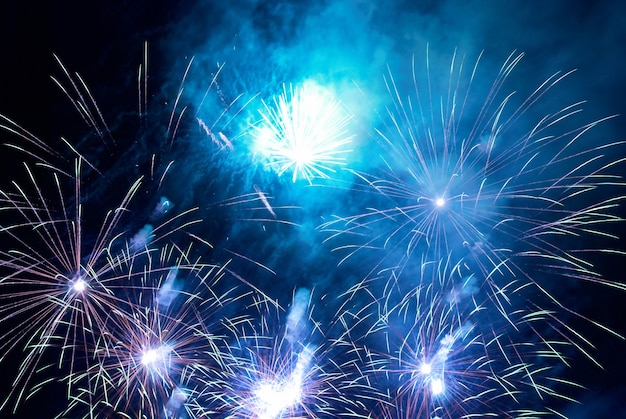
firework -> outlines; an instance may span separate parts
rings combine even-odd
[[[419,72],[415,60],[410,80],[398,82],[390,71],[385,80],[391,100],[375,138],[384,151],[378,168],[372,173],[358,172],[362,189],[373,193],[367,203],[368,211],[356,215],[340,216],[320,227],[341,243],[336,247],[347,252],[347,258],[370,249],[381,249],[384,253],[379,268],[402,267],[414,254],[430,248],[433,253],[464,252],[475,261],[485,277],[492,272],[510,269],[515,256],[532,255],[558,262],[566,270],[585,270],[587,266],[576,253],[578,249],[562,247],[563,237],[573,238],[580,243],[580,237],[607,236],[610,223],[620,220],[615,210],[621,194],[597,201],[594,197],[599,189],[612,187],[622,182],[614,172],[623,159],[613,159],[622,143],[596,142],[589,148],[591,129],[611,116],[573,129],[567,125],[581,110],[581,103],[572,104],[528,123],[538,101],[571,73],[555,74],[540,84],[528,97],[518,100],[515,94],[506,92],[505,83],[524,55],[512,54],[503,64],[494,82],[486,91],[482,105],[478,99],[483,91],[474,84],[478,71],[480,58],[467,70],[464,60],[455,55],[447,72],[432,70],[427,56],[424,72]],[[433,75],[445,74],[443,82]]]
[[[347,148],[353,138],[348,131],[349,115],[343,107],[326,89],[310,81],[300,86],[283,87],[283,93],[271,104],[264,103],[264,109],[260,111],[262,119],[253,129],[255,151],[269,160],[267,165],[281,175],[286,172],[291,172],[292,181],[304,179],[311,183],[313,178],[327,178],[338,167],[345,165],[346,155],[352,151]]]
[[[139,131],[121,142],[80,76],[61,66],[65,81],[55,80],[92,132],[76,145],[66,140],[71,160],[4,116],[1,127],[18,139],[26,168],[25,182],[15,181],[1,193],[0,306],[0,354],[4,366],[19,358],[3,408],[16,407],[57,381],[66,387],[58,417],[233,418],[386,417],[405,418],[535,417],[559,415],[553,400],[571,400],[578,385],[559,375],[581,354],[594,362],[593,344],[567,320],[585,318],[564,304],[553,279],[604,284],[620,290],[624,286],[604,279],[587,260],[591,252],[613,253],[607,248],[587,244],[591,238],[612,239],[607,226],[621,220],[616,212],[622,180],[616,174],[620,143],[602,142],[589,147],[586,140],[605,119],[569,128],[583,107],[579,102],[533,120],[542,98],[570,74],[555,74],[522,99],[507,93],[506,83],[523,56],[511,54],[485,92],[481,91],[478,61],[469,68],[456,54],[447,72],[413,69],[408,81],[389,72],[385,80],[390,99],[373,134],[380,161],[355,174],[356,184],[341,198],[364,206],[348,215],[340,214],[320,227],[346,256],[335,269],[320,268],[319,278],[297,277],[302,283],[316,281],[323,290],[296,289],[287,305],[280,304],[259,277],[246,274],[259,268],[275,282],[282,273],[264,265],[259,254],[277,249],[244,233],[239,221],[250,221],[279,247],[294,242],[284,212],[296,206],[280,204],[282,182],[257,186],[254,168],[233,159],[246,132],[233,132],[243,96],[230,100],[218,81],[223,65],[212,71],[209,89],[193,89],[190,59],[174,100],[167,102],[165,122],[156,125],[148,114],[147,53],[139,72]],[[260,121],[251,127],[255,152],[273,172],[310,185],[348,165],[351,114],[321,86],[308,81],[300,86],[288,86],[272,101],[263,103]],[[174,208],[201,207],[175,215]],[[274,223],[280,234],[271,234],[267,223]],[[221,264],[220,251],[234,260]],[[64,169],[68,161],[76,162],[73,171]],[[195,205],[200,196],[213,203]]]
[[[81,385],[73,396],[65,413],[84,410],[84,417],[108,417],[112,415],[127,415],[131,417],[159,418],[164,416],[170,418],[184,417],[191,412],[195,396],[194,389],[196,376],[200,375],[218,386],[225,374],[224,354],[229,343],[238,335],[243,333],[249,320],[246,316],[237,314],[252,301],[252,293],[229,283],[225,266],[206,265],[188,259],[190,249],[165,249],[161,251],[159,260],[152,261],[143,271],[141,278],[134,278],[134,282],[141,281],[142,287],[132,287],[125,299],[129,304],[111,312],[102,331],[101,341],[108,342],[89,348],[89,353],[95,360],[92,367],[73,379]]]
[[[69,368],[71,377],[76,367],[77,353],[85,352],[85,345],[94,344],[101,332],[106,329],[106,318],[111,310],[122,309],[130,304],[121,294],[125,288],[132,287],[132,283],[124,285],[120,282],[138,275],[133,269],[135,263],[149,255],[152,244],[172,233],[175,229],[160,235],[176,217],[156,226],[146,225],[134,234],[122,228],[123,217],[141,182],[133,183],[119,204],[108,211],[95,230],[86,228],[81,182],[81,161],[77,160],[72,196],[65,195],[65,180],[57,172],[44,169],[47,176],[37,177],[29,167],[25,165],[31,190],[14,182],[15,192],[1,192],[4,199],[3,211],[8,220],[0,230],[4,237],[0,263],[4,273],[0,285],[2,292],[2,303],[3,342],[2,346],[3,358],[12,351],[24,348],[25,354],[14,383],[12,394],[17,405],[25,395],[27,385],[48,351],[56,351],[58,368]],[[52,193],[42,187],[42,178],[53,183],[44,183]],[[68,208],[66,203],[74,201],[73,208]],[[10,403],[8,397],[2,404]]]
[[[104,417],[115,414],[155,417],[184,415],[196,401],[197,376],[218,382],[223,366],[220,345],[224,346],[238,335],[252,335],[245,329],[245,316],[237,316],[238,305],[257,305],[267,297],[229,267],[230,262],[219,265],[201,263],[196,256],[213,252],[212,239],[198,225],[199,219],[188,217],[195,209],[175,214],[174,207],[184,206],[186,199],[177,194],[175,202],[162,194],[170,176],[188,177],[188,165],[176,165],[168,158],[184,152],[189,143],[179,142],[188,108],[182,105],[187,77],[193,60],[189,62],[162,135],[155,135],[162,124],[154,124],[148,115],[147,52],[139,72],[139,117],[142,133],[132,148],[113,134],[88,86],[77,73],[73,74],[56,57],[65,79],[53,78],[92,132],[76,145],[64,139],[72,160],[5,117],[2,127],[20,141],[8,145],[36,164],[26,164],[26,182],[16,182],[2,191],[3,236],[0,320],[2,360],[19,358],[20,348],[25,352],[2,408],[13,404],[15,409],[26,399],[58,380],[66,385],[67,407],[59,400],[61,415]],[[207,209],[214,220],[218,214],[216,208],[224,209],[221,220],[239,220],[292,224],[281,219],[282,206],[272,204],[273,198],[255,185],[253,192],[213,203]],[[236,100],[227,104],[217,82],[221,66],[196,107],[195,121],[201,126],[200,134],[220,139],[232,149],[233,142],[221,131],[232,121],[229,111],[237,113]],[[217,88],[220,103],[226,107],[211,125],[204,114],[209,100],[208,93]],[[120,194],[120,185],[132,174],[138,178],[108,212],[102,202],[110,202]],[[221,249],[258,267],[264,265],[237,252]],[[252,292],[241,289],[242,285],[258,295],[254,303],[243,303]],[[74,172],[63,169],[70,160],[76,161]],[[149,203],[137,201],[136,196],[151,196]],[[117,157],[102,161],[104,151]],[[201,245],[184,247],[183,241]]]
[[[574,346],[572,342],[562,337],[541,337],[535,329],[548,328],[552,320],[545,312],[514,304],[506,321],[501,317],[488,296],[489,292],[476,278],[462,261],[456,261],[450,256],[441,260],[422,259],[421,265],[405,277],[400,277],[382,293],[384,297],[374,300],[368,310],[375,313],[369,318],[376,319],[368,332],[369,349],[372,353],[367,369],[371,381],[376,383],[380,390],[386,388],[387,399],[382,399],[370,409],[376,417],[394,417],[401,418],[418,417],[461,418],[494,416],[519,417],[558,414],[549,407],[555,399],[568,399],[567,391],[577,388],[576,384],[557,378],[558,369],[569,365],[567,359]],[[533,318],[531,328],[524,318]],[[358,293],[372,287],[362,286]],[[369,289],[369,295],[378,294]]]
[[[355,189],[368,191],[367,212],[334,219],[320,227],[332,234],[329,240],[341,241],[334,249],[348,252],[340,264],[357,257],[361,269],[371,252],[382,250],[363,275],[374,278],[366,287],[375,295],[386,296],[389,289],[411,278],[425,260],[441,260],[454,254],[479,285],[484,298],[479,301],[495,328],[478,332],[479,339],[493,353],[488,362],[504,358],[512,363],[501,367],[507,371],[517,366],[519,372],[532,365],[537,353],[521,350],[530,341],[561,363],[575,351],[595,363],[591,343],[563,319],[575,317],[589,322],[587,317],[566,306],[555,285],[587,282],[624,290],[623,284],[603,278],[587,259],[595,253],[614,253],[604,241],[615,237],[609,230],[612,223],[623,221],[617,211],[623,182],[616,172],[624,160],[618,153],[622,142],[588,143],[594,128],[609,117],[571,129],[568,122],[581,112],[580,103],[567,106],[528,124],[537,102],[569,74],[556,74],[545,81],[527,97],[517,101],[514,94],[503,93],[506,81],[523,56],[513,54],[506,61],[477,108],[474,81],[478,73],[478,60],[465,77],[465,63],[455,55],[443,81],[437,80],[426,59],[425,73],[418,73],[414,62],[406,96],[406,84],[396,80],[390,72],[386,80],[392,100],[375,138],[386,153],[374,174],[357,173],[363,184]],[[544,374],[529,367],[517,381],[537,394],[552,393],[549,385],[536,384]],[[600,248],[588,245],[597,238],[603,239]],[[616,335],[620,335],[592,321],[594,325]]]
[[[358,367],[364,350],[348,338],[348,331],[337,323],[320,324],[312,320],[311,294],[308,290],[300,289],[295,293],[293,302],[286,317],[278,316],[275,310],[265,310],[255,322],[254,334],[240,335],[230,348],[226,363],[227,385],[216,390],[208,387],[202,391],[205,402],[201,404],[207,412],[230,418],[304,418],[336,415],[340,412],[355,411],[364,408],[360,398],[374,397],[376,393]]]

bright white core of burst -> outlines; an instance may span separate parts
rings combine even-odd
[[[79,279],[74,282],[72,286],[73,290],[77,292],[81,292],[85,290],[86,288],[86,284],[84,280],[79,278]]]
[[[442,207],[444,206],[446,202],[444,198],[437,198],[435,201],[436,206],[441,208]]]
[[[431,381],[431,390],[433,395],[441,395],[444,391],[444,384],[442,379],[440,378],[436,378]]]
[[[432,369],[431,365],[428,363],[424,363],[420,366],[420,370],[421,374],[425,375],[429,375],[431,373]]]
[[[280,386],[270,383],[265,383],[259,386],[255,392],[264,414],[261,418],[275,418],[280,412],[299,401],[300,397],[300,388],[294,383],[290,382]]]
[[[291,157],[293,161],[297,163],[297,168],[300,170],[305,166],[310,163],[314,160],[314,155],[308,147],[300,145],[296,147],[290,152],[292,153]]]
[[[141,360],[142,364],[147,365],[154,363],[158,358],[159,356],[159,351],[155,349],[150,349],[143,354]]]

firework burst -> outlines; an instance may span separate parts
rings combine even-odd
[[[375,257],[368,275],[384,284],[376,287],[375,295],[386,295],[387,290],[411,276],[402,273],[418,271],[424,260],[440,260],[447,255],[457,255],[485,293],[481,304],[490,314],[490,323],[499,324],[493,317],[497,312],[516,335],[545,346],[547,355],[564,360],[563,347],[574,348],[595,363],[590,342],[563,320],[572,317],[590,320],[562,302],[555,285],[587,282],[624,290],[623,284],[604,279],[587,259],[595,253],[615,253],[610,249],[588,245],[596,239],[616,238],[609,230],[612,223],[622,221],[616,208],[623,197],[619,191],[623,183],[617,171],[625,160],[618,154],[623,142],[604,142],[587,145],[594,128],[609,117],[571,129],[567,123],[581,112],[580,102],[539,118],[536,123],[526,124],[538,101],[569,74],[556,74],[546,80],[527,97],[516,103],[514,94],[503,94],[505,83],[523,56],[511,54],[475,112],[470,104],[477,101],[471,89],[478,72],[478,61],[470,68],[469,77],[465,77],[465,63],[455,55],[444,80],[440,94],[427,58],[425,74],[418,74],[414,63],[408,96],[390,72],[386,82],[392,101],[376,137],[386,152],[377,174],[357,173],[362,181],[360,189],[372,192],[366,213],[337,218],[320,226],[331,233],[330,240],[343,240],[335,249],[348,252],[342,262],[358,257],[361,265],[370,251],[382,250],[382,257]],[[488,332],[503,349],[493,359],[521,352],[524,341],[501,342],[510,335],[497,328]],[[526,356],[514,355],[520,367],[527,364]],[[549,391],[529,383],[525,386],[541,393]],[[531,382],[536,374],[528,372],[526,376]],[[591,321],[596,326],[615,333]]]
[[[608,224],[620,220],[615,211],[622,196],[616,195],[598,202],[592,196],[599,189],[623,183],[615,171],[624,159],[614,158],[622,142],[604,142],[588,147],[590,130],[611,116],[570,130],[567,122],[581,112],[581,103],[575,103],[538,119],[535,124],[526,124],[539,100],[571,73],[555,74],[540,84],[527,98],[517,101],[515,93],[505,93],[506,82],[524,54],[512,54],[503,64],[494,82],[488,89],[483,103],[475,106],[479,93],[474,92],[480,59],[467,71],[465,61],[455,55],[446,74],[432,71],[427,57],[424,74],[419,73],[414,60],[408,95],[390,71],[385,79],[391,101],[375,138],[384,150],[377,173],[356,173],[362,181],[362,188],[374,194],[367,211],[356,215],[340,216],[320,227],[346,243],[336,247],[347,252],[346,258],[366,249],[382,249],[385,254],[380,268],[401,267],[416,253],[430,248],[435,255],[440,252],[466,252],[487,277],[492,271],[511,269],[515,256],[535,256],[558,261],[565,270],[585,270],[587,266],[576,253],[579,249],[562,247],[563,238],[598,237],[609,237]],[[447,74],[447,80],[441,82],[432,75]],[[362,244],[349,244],[357,239],[364,239]],[[520,129],[521,124],[531,129]]]
[[[305,289],[298,289],[286,316],[277,316],[276,310],[265,310],[255,321],[255,326],[252,334],[240,335],[230,348],[226,363],[228,377],[226,386],[217,390],[208,387],[204,392],[204,411],[228,418],[306,418],[337,415],[343,412],[362,411],[364,404],[360,399],[381,397],[367,381],[359,366],[364,356],[364,349],[348,338],[350,331],[340,321],[334,324],[314,322],[311,316],[313,309],[310,305],[311,293]]]
[[[304,179],[311,183],[313,178],[329,178],[329,174],[335,172],[336,168],[346,164],[346,155],[352,151],[346,148],[353,139],[348,130],[350,116],[339,101],[333,98],[327,90],[309,80],[301,86],[287,88],[283,85],[283,93],[270,105],[264,102],[264,110],[260,111],[262,119],[253,129],[255,151],[261,155],[266,157],[268,161],[267,165],[281,175],[286,172],[292,172],[292,181]]]
[[[4,237],[3,242],[9,250],[3,250],[1,254],[2,279],[0,283],[3,303],[1,311],[3,327],[3,357],[21,347],[25,348],[25,356],[13,385],[16,406],[24,396],[29,381],[48,351],[58,350],[58,368],[69,368],[70,384],[78,353],[85,352],[85,345],[93,344],[106,326],[108,312],[131,304],[120,294],[132,284],[121,285],[120,281],[138,275],[133,269],[134,263],[149,254],[152,244],[175,231],[166,229],[172,218],[157,226],[147,225],[135,232],[125,230],[122,225],[127,208],[139,188],[141,179],[132,184],[119,204],[107,212],[94,232],[84,226],[84,205],[81,186],[81,161],[77,160],[72,194],[68,199],[64,190],[64,179],[56,172],[44,169],[52,195],[42,187],[42,180],[26,165],[26,171],[33,191],[14,183],[15,192],[2,191],[4,216],[9,220],[0,230]],[[66,206],[68,202],[74,202],[73,209]],[[8,397],[3,404],[10,403]],[[17,328],[9,326],[19,324]]]
[[[134,297],[154,287],[144,277],[165,272],[196,270],[196,265],[188,260],[171,261],[171,266],[161,257],[153,264],[154,254],[167,251],[159,246],[161,241],[182,239],[176,233],[200,221],[188,216],[194,209],[174,215],[173,202],[159,192],[174,163],[170,161],[161,166],[161,158],[147,150],[148,159],[127,152],[125,146],[115,139],[94,97],[80,75],[71,73],[55,55],[64,78],[52,78],[73,105],[91,132],[78,147],[63,138],[64,147],[76,158],[69,158],[4,116],[2,127],[19,141],[8,145],[36,164],[25,164],[24,180],[2,189],[2,216],[1,232],[3,239],[0,320],[2,341],[0,354],[5,365],[23,353],[8,395],[2,402],[3,409],[13,404],[15,410],[27,398],[42,390],[49,382],[64,381],[67,387],[66,396],[71,401],[69,410],[91,405],[86,416],[98,416],[96,405],[102,408],[101,396],[113,399],[112,378],[108,377],[111,356],[107,358],[108,364],[98,357],[85,355],[121,351],[120,347],[136,349],[137,342],[119,337],[114,331],[125,328],[139,336],[141,323],[146,336],[147,325],[163,315],[163,304],[141,311]],[[152,147],[141,146],[158,152],[172,145],[185,110],[179,110],[177,101],[171,112],[165,136]],[[140,71],[140,121],[143,128],[147,127],[146,56]],[[101,164],[101,152],[118,152],[119,158],[112,161],[137,162],[135,169],[110,167]],[[144,194],[160,197],[154,206],[146,205]],[[128,182],[129,175],[137,177],[120,196],[120,187]],[[119,197],[119,204],[108,207],[101,202],[109,202]],[[74,171],[65,169],[67,161],[75,161]],[[174,285],[167,281],[163,289]]]
[[[367,376],[389,397],[380,399],[370,410],[378,417],[419,417],[462,418],[496,416],[501,417],[539,417],[559,414],[548,406],[556,399],[569,399],[568,392],[578,386],[574,383],[558,378],[558,370],[569,365],[568,357],[575,344],[564,336],[546,336],[537,329],[548,328],[553,320],[547,312],[513,303],[506,321],[500,316],[485,288],[470,271],[467,265],[449,256],[440,260],[422,259],[420,266],[400,277],[382,292],[375,292],[376,287],[363,284],[353,290],[352,298],[365,299],[364,293],[381,296],[373,300],[366,311],[374,321],[367,333],[368,348],[372,355],[368,358]],[[513,301],[515,292],[508,297]]]
[[[124,417],[169,418],[185,417],[191,413],[195,400],[194,386],[198,384],[195,380],[200,375],[217,387],[224,378],[226,348],[233,339],[244,332],[250,319],[241,314],[243,308],[258,300],[251,291],[229,284],[226,266],[207,265],[189,259],[192,246],[186,249],[164,248],[142,270],[142,277],[133,279],[133,283],[142,282],[142,287],[131,286],[125,299],[128,303],[126,307],[119,307],[110,312],[100,339],[88,352],[94,359],[93,366],[82,374],[76,374],[75,382],[82,385],[73,397],[65,414],[82,409],[85,417],[108,417],[119,414]]]

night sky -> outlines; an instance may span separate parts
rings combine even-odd
[[[215,246],[202,257],[214,262],[232,258],[231,269],[286,309],[298,305],[290,302],[297,288],[312,290],[310,304],[316,306],[321,328],[337,304],[328,301],[365,278],[385,263],[406,262],[397,250],[386,260],[374,251],[337,266],[346,253],[332,249],[350,241],[350,236],[333,241],[320,226],[337,216],[355,215],[382,201],[368,196],[355,173],[385,173],[379,157],[386,151],[374,132],[389,128],[384,109],[392,103],[385,82],[392,73],[402,94],[410,94],[412,57],[420,73],[428,50],[433,85],[448,83],[448,68],[454,54],[463,62],[466,76],[480,54],[481,58],[467,105],[471,116],[479,110],[502,64],[512,52],[525,54],[501,90],[528,96],[541,82],[557,72],[576,70],[512,123],[507,135],[524,133],[545,114],[582,100],[582,112],[567,120],[562,129],[568,130],[610,115],[619,115],[592,129],[581,149],[626,139],[626,6],[617,1],[391,1],[157,1],[113,2],[22,2],[4,6],[0,19],[2,66],[0,81],[0,112],[59,152],[45,159],[67,171],[72,169],[71,151],[59,138],[63,137],[87,159],[82,199],[86,202],[85,230],[96,230],[86,240],[93,239],[106,208],[118,204],[129,181],[148,171],[151,153],[157,153],[156,173],[162,173],[169,161],[175,161],[161,184],[156,176],[142,184],[123,229],[130,237],[155,216],[153,210],[163,195],[173,202],[176,211],[198,207],[194,216],[204,221],[186,230]],[[259,120],[259,109],[283,91],[283,84],[297,86],[309,79],[330,90],[353,116],[350,127],[354,136],[345,166],[325,180],[292,182],[289,172],[280,176],[260,163],[251,146],[250,127]],[[562,278],[550,282],[546,268],[525,261],[518,265],[568,307],[555,317],[580,331],[595,347],[591,351],[604,370],[578,354],[572,355],[571,368],[559,369],[559,377],[579,383],[587,389],[570,391],[580,403],[552,399],[545,404],[569,418],[626,417],[625,341],[567,312],[573,311],[607,326],[618,334],[626,335],[626,291]],[[83,121],[51,76],[68,83],[53,53],[71,73],[79,73],[87,85],[110,132],[99,138]],[[23,403],[14,416],[8,409],[0,411],[1,417],[52,417],[65,407],[65,387],[52,383],[50,389]],[[580,252],[605,279],[623,284],[625,256]],[[21,161],[32,157],[8,148],[3,149],[0,188],[11,190],[11,180],[26,181]],[[626,249],[623,240],[583,236],[577,244],[560,238],[553,242],[565,249]],[[15,366],[20,359],[20,349],[13,349],[0,363],[1,398],[8,394]],[[137,74],[148,46],[146,115],[138,116]],[[272,215],[261,202],[226,205],[228,200],[261,190],[271,197]],[[234,145],[232,150],[220,148],[203,132],[202,124],[210,123]],[[582,197],[597,202],[626,194],[621,186],[610,186]],[[180,87],[179,111],[187,107],[174,136],[167,125]],[[616,235],[626,235],[624,224],[616,223],[603,228]],[[1,143],[22,144],[5,129],[0,132]],[[611,158],[617,161],[626,150],[623,146],[611,149]],[[0,337],[15,325],[6,320],[0,324]],[[610,170],[620,176],[626,168],[623,162]],[[217,73],[217,83],[202,101],[205,91]],[[23,146],[38,156],[45,152],[30,145]],[[471,128],[471,121],[460,121],[459,130]],[[0,300],[5,315],[12,300]],[[372,280],[372,294],[384,288]],[[510,331],[522,340],[525,332]],[[69,183],[69,207],[74,204]],[[406,276],[415,274],[407,263]],[[559,174],[555,165],[545,171]],[[14,214],[1,219],[5,226]]]

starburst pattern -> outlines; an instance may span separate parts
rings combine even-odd
[[[349,115],[340,102],[333,98],[329,92],[319,85],[309,81],[300,86],[283,86],[283,92],[271,105],[266,103],[261,113],[262,120],[253,129],[255,142],[254,148],[261,156],[267,156],[268,165],[280,175],[286,172],[292,172],[291,178],[294,183],[299,179],[304,179],[311,183],[313,178],[328,178],[337,170],[334,168],[346,165],[346,156],[351,150],[347,148],[353,138],[348,130]]]
[[[56,417],[235,418],[443,418],[563,416],[553,405],[574,400],[580,386],[561,373],[581,362],[597,363],[594,343],[577,328],[576,322],[591,324],[621,339],[620,335],[567,305],[567,286],[605,286],[624,291],[624,284],[605,279],[591,261],[596,253],[613,258],[611,225],[621,221],[623,143],[594,138],[595,128],[613,117],[580,123],[582,101],[544,111],[547,99],[572,73],[556,73],[525,94],[511,92],[507,85],[524,55],[512,53],[486,85],[480,58],[470,65],[457,53],[445,71],[415,59],[408,74],[388,71],[384,78],[388,102],[372,124],[372,145],[360,138],[354,151],[350,112],[327,88],[314,82],[283,85],[281,94],[251,110],[264,93],[232,96],[223,88],[224,64],[210,71],[209,88],[193,88],[193,58],[186,62],[181,83],[161,120],[153,123],[147,89],[147,51],[139,72],[139,132],[122,142],[105,115],[82,77],[69,71],[57,58],[63,77],[54,79],[90,130],[79,142],[63,140],[64,153],[3,116],[1,128],[15,139],[9,146],[24,162],[20,173],[0,190],[0,361],[10,372],[11,389],[3,396],[1,410],[14,412],[51,387],[64,386]],[[319,218],[292,218],[295,207],[307,207],[294,192],[300,179],[331,197],[318,196]],[[243,140],[251,140],[253,154],[278,175],[287,174],[295,186],[259,175]],[[334,268],[303,266],[311,256]],[[361,152],[359,169],[350,168],[350,157]],[[335,178],[333,190],[315,180]],[[313,243],[311,255],[297,244]],[[280,248],[289,248],[289,267]],[[261,114],[257,122],[237,120]]]

